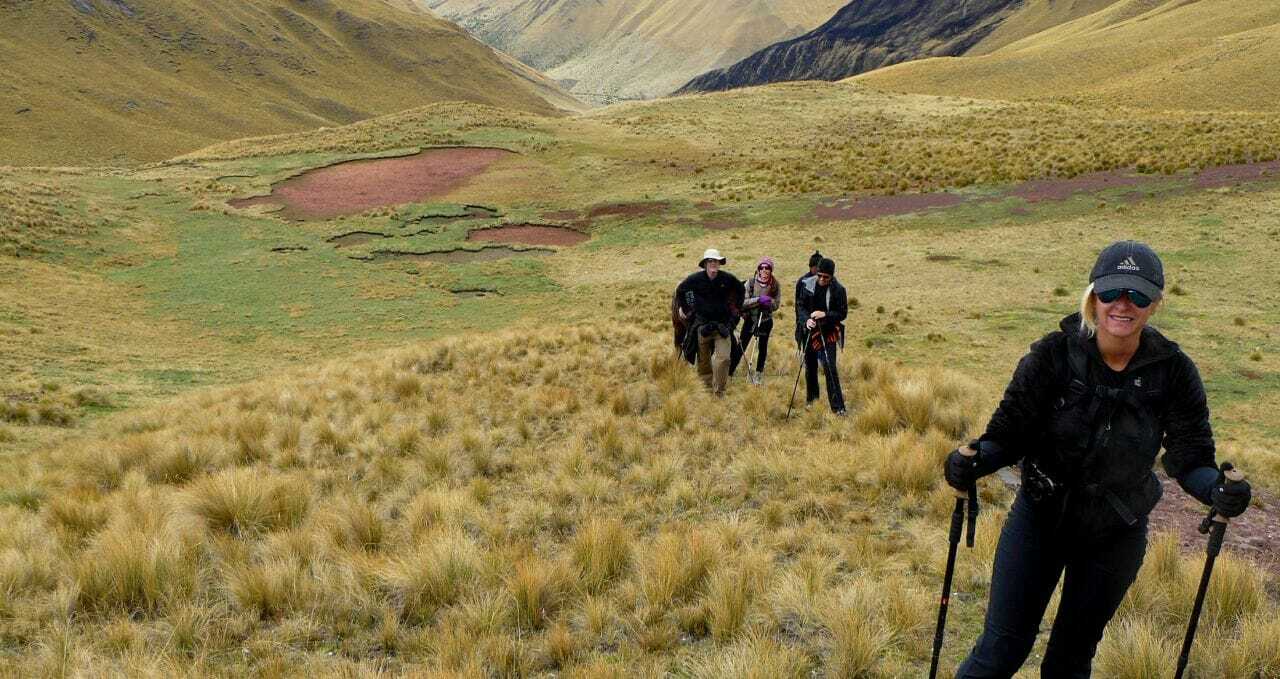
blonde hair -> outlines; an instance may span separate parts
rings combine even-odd
[[[1083,292],[1080,303],[1080,333],[1089,339],[1096,335],[1096,306],[1095,285],[1091,282]],[[1164,298],[1153,301],[1152,316],[1158,310]]]
[[[1091,338],[1096,334],[1096,298],[1094,295],[1095,285],[1091,282],[1085,289],[1082,295],[1080,303],[1080,333],[1086,337]]]

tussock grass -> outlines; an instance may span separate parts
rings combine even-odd
[[[667,363],[664,337],[627,324],[567,329],[554,341],[515,332],[456,338],[189,397],[104,424],[90,437],[44,455],[21,482],[41,500],[0,506],[0,583],[6,640],[17,653],[0,657],[0,670],[35,667],[72,673],[110,667],[137,674],[163,674],[179,667],[195,675],[396,672],[417,671],[440,676],[811,676],[889,677],[916,674],[927,661],[951,495],[940,482],[941,459],[971,422],[971,387],[950,373],[913,371],[873,360],[848,361],[845,375],[855,413],[881,407],[891,414],[877,429],[815,409],[788,422],[775,397],[791,385],[731,389],[723,401],[706,394],[688,368]],[[1238,636],[1252,651],[1206,648],[1204,667],[1238,668],[1267,661],[1275,605],[1263,582],[1227,557],[1205,615],[1206,635]],[[1111,643],[1117,659],[1136,646],[1166,643],[1177,625],[1189,566],[1170,543],[1157,541],[1121,617],[1134,629]],[[956,586],[976,596],[954,605],[970,607],[986,586],[1007,492],[988,484],[976,550],[965,552]],[[518,375],[536,347],[538,368],[497,388],[477,389],[493,374]],[[743,427],[743,417],[769,426]]]

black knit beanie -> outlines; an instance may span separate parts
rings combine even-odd
[[[834,261],[828,258],[822,258],[818,265],[818,272],[834,276],[835,269],[835,265]]]

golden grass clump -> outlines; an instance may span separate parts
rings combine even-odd
[[[584,525],[572,544],[572,557],[579,574],[578,579],[588,591],[597,593],[603,591],[607,586],[625,573],[632,563],[632,537],[621,522],[616,519],[603,519],[595,518]]]
[[[191,512],[202,519],[213,530],[224,531],[238,536],[297,525],[307,514],[310,504],[310,490],[306,484],[298,480],[249,468],[239,468],[200,478],[188,487],[186,504]]]
[[[1151,624],[1138,620],[1131,620],[1111,624],[1098,649],[1094,664],[1095,671],[1102,675],[1119,679],[1147,679],[1168,674],[1178,655],[1178,646]]]

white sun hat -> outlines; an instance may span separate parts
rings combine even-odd
[[[727,259],[720,254],[719,251],[713,248],[708,248],[703,254],[702,258],[699,263],[699,268],[705,268],[706,260],[716,260],[722,265],[727,263]]]

